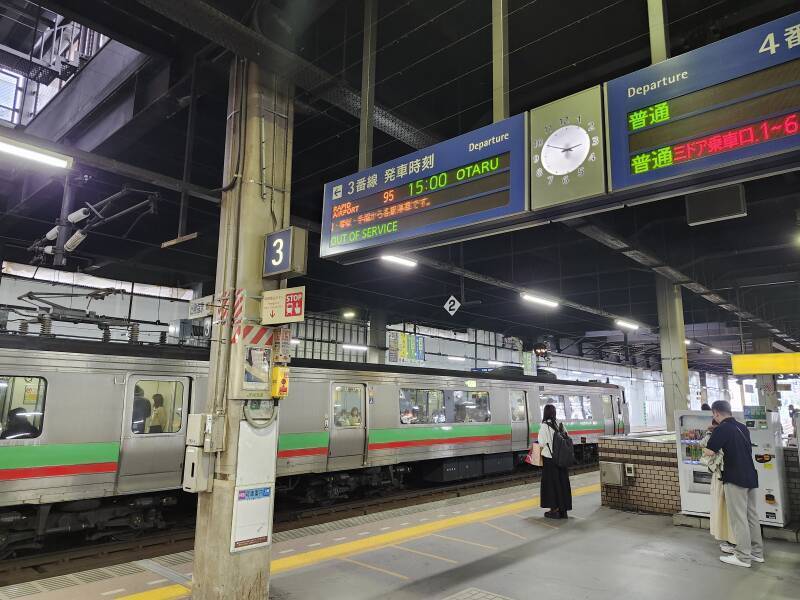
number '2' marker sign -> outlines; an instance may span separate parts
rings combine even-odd
[[[444,305],[444,309],[453,317],[456,312],[460,308],[461,304],[455,297],[451,295],[447,300]]]

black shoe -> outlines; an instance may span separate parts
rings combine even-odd
[[[568,517],[568,511],[560,511],[560,516],[559,518],[563,519],[567,519]]]
[[[545,518],[556,519],[562,518],[560,516],[560,512],[556,510],[550,510],[544,514]]]

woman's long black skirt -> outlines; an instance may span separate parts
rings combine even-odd
[[[552,459],[543,457],[543,470],[541,483],[540,504],[542,508],[555,509],[555,510],[566,511],[572,510],[572,502],[571,489],[568,471],[566,468],[559,468]]]

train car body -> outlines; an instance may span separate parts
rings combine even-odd
[[[174,502],[181,485],[187,414],[206,410],[208,352],[200,349],[133,345],[0,334],[0,549],[50,532],[119,527],[158,527],[162,522],[155,509]],[[551,381],[518,375],[430,370],[388,366],[297,360],[292,364],[290,396],[282,402],[277,472],[287,490],[299,490],[309,502],[343,496],[360,486],[398,480],[412,465],[429,481],[450,481],[511,469],[537,436],[542,406],[552,402],[578,448],[594,448],[601,434],[627,432],[627,408],[621,388],[607,384]]]

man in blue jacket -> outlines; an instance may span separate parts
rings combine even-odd
[[[730,403],[726,401],[717,401],[712,404],[712,414],[719,425],[712,434],[707,444],[707,452],[716,453],[723,449],[724,453],[723,481],[725,498],[730,522],[736,542],[736,547],[726,543],[721,544],[720,549],[727,555],[719,557],[722,562],[736,566],[750,568],[752,562],[764,563],[764,556],[762,534],[757,508],[757,499],[758,477],[753,460],[752,444],[747,427],[733,418]]]

